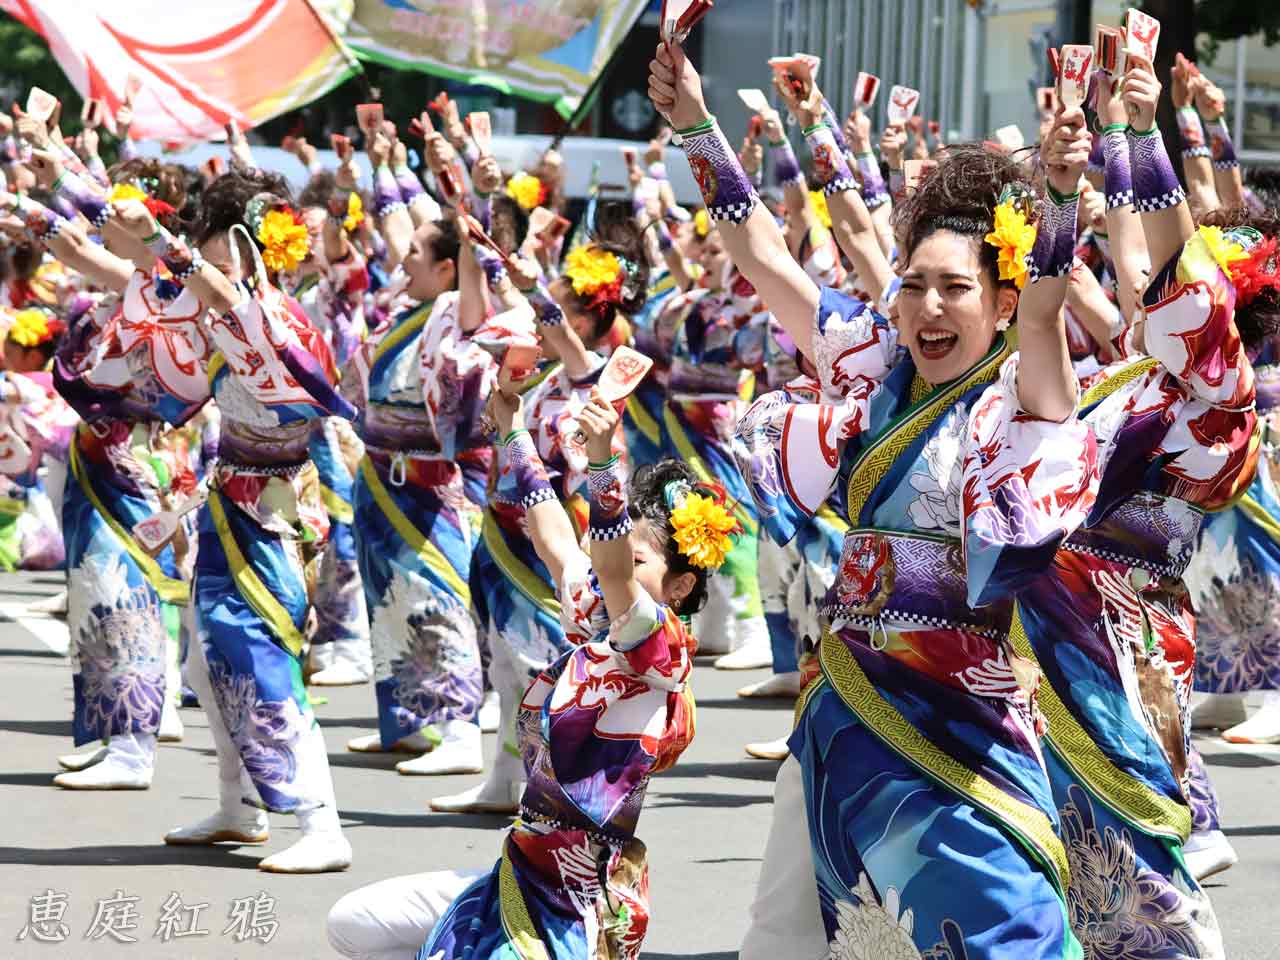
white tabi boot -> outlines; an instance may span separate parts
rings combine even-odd
[[[493,733],[498,731],[501,723],[501,711],[498,691],[494,689],[487,692],[484,697],[477,718],[481,733]]]
[[[219,781],[219,807],[217,812],[193,825],[172,830],[165,835],[164,842],[170,845],[209,845],[219,843],[259,844],[269,839],[269,824],[267,812],[243,802],[253,788],[247,777]]]
[[[476,722],[452,719],[438,725],[443,737],[442,741],[429,752],[415,759],[397,763],[396,770],[403,775],[445,775],[482,773],[484,768],[480,728]]]
[[[55,784],[66,789],[83,790],[135,790],[148,789],[152,783],[156,739],[153,734],[137,733],[126,733],[110,737],[105,755],[99,762],[78,771],[58,774],[54,779]]]

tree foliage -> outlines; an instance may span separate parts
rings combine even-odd
[[[63,103],[62,128],[67,133],[75,133],[80,127],[81,98],[63,72],[41,37],[23,24],[6,15],[0,15],[0,49],[5,52],[0,64],[0,78],[10,98],[25,103],[26,92],[33,86],[38,86],[59,98]]]

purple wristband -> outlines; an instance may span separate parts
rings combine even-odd
[[[1210,145],[1214,168],[1220,170],[1229,170],[1239,166],[1235,150],[1226,124],[1220,119],[1210,122],[1206,131]]]
[[[1185,201],[1185,194],[1177,178],[1166,150],[1162,135],[1158,128],[1143,135],[1131,130],[1127,133],[1133,179],[1135,206],[1140,213],[1150,213],[1174,207]]]
[[[1205,133],[1200,117],[1194,107],[1186,106],[1176,110],[1175,115],[1182,142],[1182,157],[1211,156],[1210,151],[1206,143]]]
[[[389,166],[381,165],[374,172],[374,209],[377,216],[382,217],[404,206],[400,192],[400,188]]]
[[[794,185],[803,185],[803,175],[789,139],[784,139],[778,143],[770,143],[769,152],[773,161],[773,171],[774,179],[777,185],[784,188]]]
[[[425,192],[421,183],[413,172],[406,165],[396,169],[393,173],[402,200],[408,207],[421,194]]]
[[[1115,129],[1105,134],[1101,139],[1104,156],[1104,190],[1106,198],[1106,208],[1109,210],[1134,204],[1134,193],[1128,139],[1123,130]]]
[[[460,156],[468,170],[472,170],[482,157],[478,148],[472,140],[468,138],[464,143],[459,153]]]
[[[66,201],[87,219],[95,229],[101,229],[110,217],[111,211],[105,196],[97,192],[83,179],[71,170],[64,170],[56,186],[55,195]]]
[[[1092,140],[1090,155],[1087,164],[1087,172],[1092,173],[1101,173],[1104,169],[1104,156],[1103,145],[1101,136],[1095,135]]]
[[[540,279],[533,289],[525,294],[526,299],[535,312],[535,319],[538,324],[545,326],[561,326],[564,322],[564,315],[561,307],[551,296],[545,284]]]
[[[514,431],[501,447],[516,488],[515,492],[520,506],[527,510],[539,503],[556,499],[555,492],[547,477],[546,471],[530,434],[527,430]]]
[[[95,154],[90,156],[87,165],[88,174],[102,187],[108,188],[110,185],[105,166],[100,156]]]
[[[1078,204],[1078,194],[1067,198],[1056,198],[1052,192],[1042,205],[1042,214],[1028,264],[1031,283],[1041,279],[1066,276],[1072,269],[1075,251]]]
[[[664,254],[672,250],[674,246],[674,241],[665,221],[660,219],[655,222],[655,230],[657,234],[657,243],[660,252]]]
[[[853,153],[843,133],[843,125],[839,120],[830,104],[824,97],[822,103],[823,112],[825,121],[831,128],[833,137],[839,150],[843,153]]]
[[[588,475],[588,486],[590,503],[589,518],[590,537],[594,542],[616,539],[630,533],[633,527],[627,508],[625,473],[619,459],[615,456],[603,465],[590,464]]]
[[[820,123],[804,131],[813,162],[813,175],[826,195],[857,189],[858,184],[849,168],[845,153],[839,147],[834,138],[832,129],[825,123]]]
[[[739,225],[749,217],[758,203],[758,197],[735,154],[713,117],[708,127],[682,136],[682,144],[710,216],[715,221],[729,221]]]
[[[42,242],[53,239],[57,236],[68,221],[56,212],[40,205],[33,206],[20,206],[17,212],[24,222],[26,233],[33,241]]]
[[[484,272],[487,284],[491,292],[497,292],[497,287],[507,276],[507,270],[501,258],[493,251],[486,247],[474,243],[472,248],[477,261]]]
[[[862,179],[862,194],[864,203],[868,210],[873,210],[888,202],[890,197],[885,185],[877,160],[871,152],[856,155],[855,159]]]

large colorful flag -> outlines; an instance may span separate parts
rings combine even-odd
[[[340,37],[352,10],[352,0],[221,0],[199,3],[181,0],[0,0],[0,7],[41,35],[73,85],[84,96],[104,100],[113,115],[132,76],[141,87],[134,99],[134,137],[183,142],[220,138],[225,124],[234,120],[244,129],[318,98],[360,68]]]
[[[562,117],[573,118],[583,106],[589,90],[646,7],[649,0],[357,0],[345,39],[360,56],[403,69],[413,69],[477,84],[486,85],[508,93],[553,104]]]

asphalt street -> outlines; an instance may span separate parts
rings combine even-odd
[[[52,786],[56,756],[71,749],[71,685],[63,621],[26,615],[25,604],[60,589],[58,575],[0,575],[0,730],[4,746],[0,780],[0,958],[54,957],[100,958],[333,957],[322,928],[327,910],[344,892],[390,876],[448,868],[486,870],[498,855],[503,818],[432,814],[427,800],[472,786],[479,777],[404,778],[393,770],[397,757],[346,753],[348,738],[375,730],[372,687],[326,689],[328,702],[316,707],[327,741],[343,825],[354,848],[354,865],[346,873],[296,877],[266,874],[254,869],[259,859],[292,843],[298,834],[290,817],[272,817],[272,839],[263,847],[174,848],[161,843],[163,832],[211,813],[216,801],[215,760],[203,711],[182,710],[186,733],[182,743],[161,745],[152,789],[138,792],[71,792]],[[675,768],[652,781],[639,833],[649,848],[653,915],[643,955],[654,959],[735,957],[760,868],[776,764],[747,758],[742,744],[783,735],[790,727],[790,703],[738,700],[733,691],[764,672],[725,673],[700,660],[693,681],[699,709],[696,740]],[[1222,801],[1226,830],[1242,861],[1209,884],[1230,960],[1280,960],[1280,747],[1241,748],[1203,737],[1198,741]],[[32,926],[33,910],[62,920]],[[37,942],[36,932],[57,942]]]

